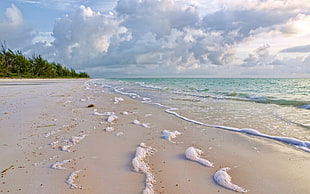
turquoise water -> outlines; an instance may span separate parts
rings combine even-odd
[[[308,146],[304,146],[310,150],[310,79],[248,79],[226,78],[132,78],[130,79],[110,79],[96,80],[97,85],[110,89],[110,91],[129,96],[148,104],[158,105],[159,107],[174,108],[169,112],[181,118],[211,126],[227,129],[236,129],[237,132],[249,133],[253,129],[258,137],[257,132],[267,137],[283,137],[293,138],[299,141],[304,141]],[[243,129],[252,129],[247,131]]]

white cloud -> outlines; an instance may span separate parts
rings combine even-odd
[[[104,1],[58,0],[53,1],[41,0],[33,0],[29,2],[60,9],[59,5],[69,12],[56,20],[51,38],[48,33],[31,31],[26,29],[20,12],[14,5],[6,11],[6,18],[0,25],[11,26],[7,28],[0,28],[0,36],[3,30],[28,34],[26,40],[34,44],[24,48],[29,53],[40,50],[48,59],[59,62],[79,70],[88,71],[91,75],[104,76],[187,76],[191,75],[204,76],[271,76],[277,74],[287,75],[291,72],[296,74],[309,71],[309,58],[305,42],[309,41],[310,9],[309,0],[292,1],[282,0],[216,0],[205,1],[200,0],[119,0],[117,4],[112,0]],[[103,7],[105,3],[116,5],[114,10],[109,12]],[[299,51],[298,55],[289,56],[289,51]],[[293,61],[296,65],[294,71],[290,70]],[[14,26],[18,26],[19,30],[12,30]],[[14,35],[10,35],[8,39],[13,40]]]
[[[31,44],[31,41],[33,37],[32,30],[28,27],[24,25],[23,17],[19,9],[13,4],[12,3],[11,7],[7,8],[4,15],[4,19],[0,22],[0,39],[1,41],[5,41],[8,47],[13,48],[21,48],[25,45],[27,44]]]

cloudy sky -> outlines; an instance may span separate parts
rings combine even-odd
[[[147,76],[182,77],[310,77],[310,0],[0,0],[0,40],[5,42],[9,48],[20,50],[26,55],[40,54],[51,62],[56,62],[80,71],[86,71],[93,77],[143,77]]]

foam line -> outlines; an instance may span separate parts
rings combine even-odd
[[[232,179],[230,175],[226,172],[230,170],[230,168],[228,167],[224,168],[222,168],[217,171],[213,176],[214,180],[217,184],[226,188],[237,192],[246,193],[247,191],[247,190],[239,186],[232,183],[231,180]]]
[[[142,143],[137,147],[135,156],[132,161],[132,166],[133,164],[134,171],[143,173],[146,177],[145,184],[145,188],[143,192],[143,194],[152,194],[156,193],[154,191],[153,184],[156,182],[154,177],[150,170],[150,168],[148,164],[144,161],[146,160],[148,156],[152,155],[155,150],[151,147],[146,146],[144,143]]]
[[[172,110],[178,110],[174,108],[170,108],[164,111],[175,116],[186,121],[196,124],[209,127],[222,129],[235,132],[238,132],[249,135],[261,137],[274,140],[290,145],[292,145],[307,152],[310,152],[310,142],[306,141],[304,141],[294,138],[289,137],[273,136],[261,133],[259,131],[252,129],[242,129],[224,126],[211,125],[205,124],[205,123],[190,119],[186,117],[182,116]]]

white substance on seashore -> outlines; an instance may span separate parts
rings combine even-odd
[[[87,135],[88,134],[81,133],[77,136],[75,136],[71,137],[70,141],[75,145],[81,142]]]
[[[78,187],[78,186],[75,182],[76,178],[77,179],[80,172],[81,171],[75,171],[73,172],[69,175],[69,176],[66,181],[67,184],[69,184],[71,189],[74,189]]]
[[[111,114],[107,119],[107,122],[112,123],[118,119],[118,118],[115,114]]]
[[[70,152],[70,148],[74,145],[71,144],[69,145],[67,145],[61,146],[61,150],[64,151]]]
[[[150,128],[149,124],[150,125],[151,124],[147,123],[142,123],[141,126],[145,128]]]
[[[97,109],[94,109],[94,115],[101,116],[109,116],[115,114],[114,112],[107,112],[101,113],[97,112]]]
[[[135,120],[134,119],[133,124],[140,125],[141,125],[141,122],[137,120]]]
[[[108,127],[104,130],[107,132],[111,132],[115,130],[113,127]]]
[[[83,133],[79,133],[78,136],[72,136],[69,140],[65,140],[63,141],[67,143],[67,145],[64,145],[60,146],[62,151],[64,151],[71,152],[70,148],[75,145],[80,143],[87,135],[88,134]]]
[[[116,104],[120,102],[124,101],[124,99],[120,97],[114,97],[114,104]]]
[[[149,124],[150,125],[151,124],[147,123],[141,123],[140,121],[136,120],[135,120],[131,123],[138,125],[139,125],[145,128],[150,128]]]
[[[116,133],[116,135],[117,137],[122,136],[125,134],[123,132],[120,132]]]
[[[150,168],[148,164],[144,161],[146,160],[148,156],[152,155],[155,150],[151,147],[147,147],[144,143],[142,143],[137,147],[135,156],[132,161],[132,164],[134,168],[134,171],[138,172],[142,172],[146,177],[145,184],[145,188],[143,192],[143,194],[152,194],[156,193],[154,191],[153,184],[156,182],[154,177],[150,170]]]
[[[175,131],[163,130],[161,133],[162,136],[161,137],[168,140],[169,141],[173,143],[177,143],[173,141],[172,140],[172,139],[177,137],[177,136],[182,134],[178,131]]]
[[[54,149],[59,143],[59,141],[57,140],[55,141],[50,143],[50,144]]]
[[[205,159],[201,158],[201,154],[203,154],[203,151],[199,149],[192,147],[190,147],[186,149],[185,153],[185,157],[190,160],[195,161],[205,166],[209,167],[213,167],[213,163],[212,163],[209,161]]]
[[[86,102],[88,100],[84,99],[80,99],[81,102]]]
[[[125,111],[125,112],[120,113],[123,115],[129,115],[129,113]]]
[[[226,172],[230,170],[230,168],[229,167],[223,168],[222,168],[217,171],[213,176],[214,179],[216,183],[228,189],[238,192],[246,193],[247,191],[247,190],[239,186],[232,183],[231,180],[231,176]]]
[[[67,169],[63,167],[63,165],[71,161],[69,160],[62,160],[64,161],[60,161],[55,163],[50,167],[54,169],[62,170]]]

